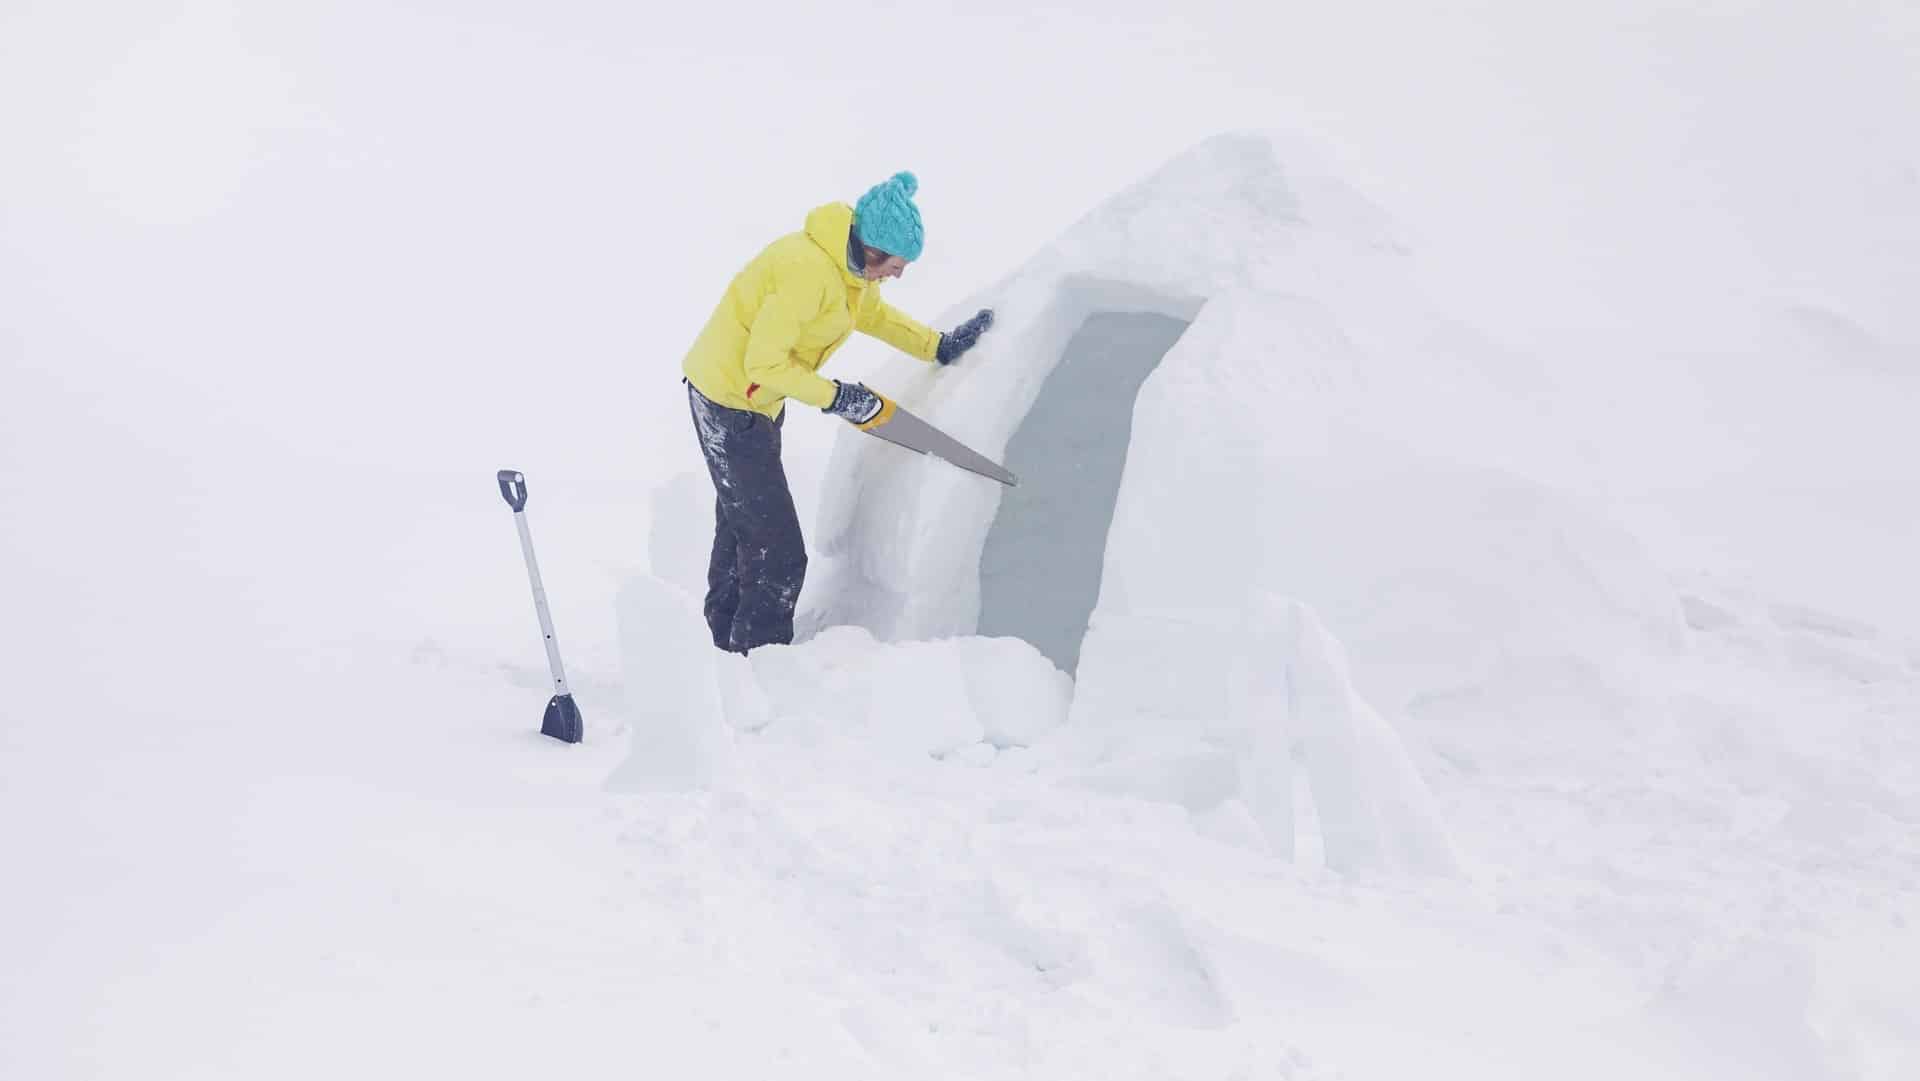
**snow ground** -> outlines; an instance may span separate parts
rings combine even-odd
[[[587,744],[568,749],[531,735],[543,679],[536,660],[507,671],[435,652],[362,649],[323,669],[262,675],[283,697],[247,731],[173,725],[140,748],[48,732],[11,734],[6,791],[15,852],[38,887],[11,895],[8,1072],[31,1076],[331,1076],[344,1069],[505,1075],[542,1067],[619,1077],[641,1058],[720,1078],[784,1069],[800,1076],[1335,1077],[1452,1076],[1905,1077],[1913,1064],[1914,777],[1879,764],[1914,761],[1915,680],[1870,688],[1790,664],[1758,686],[1745,666],[1719,690],[1769,707],[1742,717],[1739,700],[1703,703],[1689,715],[1720,725],[1594,763],[1493,734],[1436,756],[1426,771],[1473,877],[1450,883],[1354,878],[1272,859],[1244,819],[1102,792],[1046,748],[929,755],[817,716],[784,716],[736,739],[737,782],[700,793],[609,794],[601,785],[626,751],[614,710],[590,709]],[[1805,710],[1845,733],[1794,749],[1751,721]],[[578,681],[589,702],[614,674],[586,663]]]

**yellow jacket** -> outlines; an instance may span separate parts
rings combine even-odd
[[[683,372],[697,390],[720,405],[778,417],[788,396],[821,409],[831,404],[836,386],[816,372],[856,329],[925,361],[933,361],[941,336],[882,301],[878,282],[870,282],[848,268],[845,260],[854,209],[842,202],[818,207],[807,216],[804,230],[778,239],[753,259],[735,278],[683,362]]]

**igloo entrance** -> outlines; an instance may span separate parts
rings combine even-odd
[[[1026,417],[1007,444],[1005,465],[1023,479],[1019,487],[1005,491],[981,553],[979,635],[1023,638],[1069,674],[1076,672],[1083,637],[1099,592],[1105,549],[1130,440],[1134,403],[1142,383],[1187,329],[1189,322],[1152,311],[1097,311],[1090,315],[1069,340]]]

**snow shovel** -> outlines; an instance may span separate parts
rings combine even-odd
[[[936,457],[967,471],[992,479],[1010,487],[1018,484],[1017,477],[1005,468],[973,450],[881,395],[883,409],[870,420],[856,426],[863,432],[912,451]]]
[[[583,727],[580,714],[568,688],[552,624],[546,595],[539,572],[529,531],[523,511],[528,495],[524,474],[511,470],[500,470],[497,475],[500,491],[512,510],[532,588],[533,595],[556,693],[546,707],[540,731],[543,735],[568,743],[581,743],[583,736]]]

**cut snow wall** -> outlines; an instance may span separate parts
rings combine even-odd
[[[1071,674],[1078,666],[1081,642],[1098,596],[1105,549],[1132,433],[1132,412],[1141,385],[1187,328],[1188,322],[1152,312],[1100,311],[1089,316],[1069,342],[1006,450],[1006,465],[1024,480],[1021,487],[1005,491],[981,553],[979,635],[1018,637],[1034,645],[1058,667]]]

